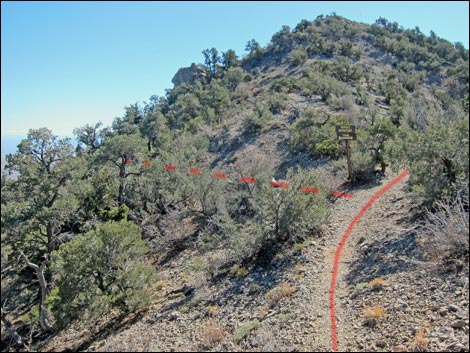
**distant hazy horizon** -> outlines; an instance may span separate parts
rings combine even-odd
[[[7,154],[11,154],[16,153],[17,149],[17,146],[22,140],[27,138],[27,135],[1,135],[1,154],[2,160]],[[60,138],[71,137],[69,136],[57,136]],[[72,137],[72,142],[74,142],[74,140]]]
[[[73,128],[102,121],[105,126],[111,125],[114,118],[124,115],[124,106],[147,100],[153,95],[164,96],[167,89],[173,89],[171,79],[180,68],[204,62],[203,50],[215,47],[220,53],[232,48],[241,59],[245,55],[247,42],[254,38],[263,48],[269,43],[273,35],[286,25],[293,29],[303,19],[311,21],[321,14],[325,15],[334,13],[356,22],[371,24],[382,16],[406,29],[418,27],[427,36],[431,30],[438,36],[453,43],[460,42],[468,49],[469,9],[468,2],[450,1],[423,2],[417,1],[179,1],[95,1],[1,1],[1,8],[1,104],[1,130],[4,135],[26,134],[28,129],[46,126],[58,135],[72,134]]]
[[[26,138],[26,136],[24,135],[1,135],[1,156],[3,157],[7,155],[5,154],[12,154],[16,152],[17,146],[21,141],[22,140]]]

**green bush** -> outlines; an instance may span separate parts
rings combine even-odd
[[[365,131],[361,131],[358,135],[358,140],[360,148],[363,152],[366,152],[372,156],[375,164],[380,164],[381,172],[384,173],[388,164],[385,154],[385,146],[386,142],[394,137],[398,130],[388,118],[379,118],[371,125],[366,128]]]
[[[255,113],[250,113],[245,119],[243,124],[244,126],[245,131],[249,133],[255,134],[259,132],[267,125],[267,121],[262,119],[262,117],[261,117]]]
[[[239,326],[233,335],[234,341],[237,343],[250,334],[250,332],[258,327],[260,323],[257,319],[256,319],[249,321],[245,322]]]
[[[55,282],[58,292],[52,303],[52,311],[57,322],[57,327],[62,328],[77,318],[93,318],[112,308],[129,311],[135,310],[149,303],[151,296],[150,290],[155,280],[155,271],[144,264],[144,257],[148,249],[141,239],[141,232],[138,226],[130,222],[122,221],[102,224],[93,231],[88,232],[65,244],[52,254],[52,261],[51,270],[55,277]]]
[[[293,90],[294,84],[294,79],[291,77],[282,77],[277,79],[272,83],[270,87],[270,91],[276,92],[279,93],[289,93]]]
[[[296,121],[291,128],[291,138],[290,142],[292,150],[295,152],[305,151],[316,157],[321,156],[337,156],[340,150],[336,139],[335,125],[340,124],[345,122],[343,118],[332,118],[328,115],[321,113],[315,109],[307,109],[302,114],[303,118]]]
[[[329,75],[325,73],[315,71],[308,68],[304,72],[304,77],[300,79],[299,86],[302,90],[302,94],[308,97],[315,95],[320,95],[323,102],[328,102],[330,97],[334,95],[338,97],[343,95],[350,94],[350,90],[346,84]]]
[[[227,184],[226,180],[217,179],[208,171],[201,171],[201,175],[195,175],[189,174],[187,170],[180,170],[176,172],[177,176],[185,186],[187,188],[187,192],[191,200],[187,202],[190,209],[201,213],[204,217],[208,217],[216,213],[221,206],[221,202],[223,202],[223,195],[226,193],[224,189]]]
[[[244,75],[243,80],[244,82],[248,82],[252,81],[253,77],[253,75],[249,73],[248,73]]]
[[[286,94],[282,93],[276,93],[269,96],[269,108],[272,113],[273,114],[277,114],[281,113],[284,109],[286,109],[288,102],[288,97]]]
[[[307,53],[302,47],[298,47],[294,49],[293,49],[290,54],[290,60],[293,65],[301,65],[305,63],[307,59]]]
[[[225,211],[213,216],[209,222],[210,226],[206,228],[201,237],[201,242],[210,248],[222,246],[226,249],[228,259],[232,261],[240,261],[254,256],[262,250],[268,252],[273,245],[289,242],[293,244],[305,240],[313,231],[319,231],[319,227],[329,216],[327,197],[328,192],[320,179],[320,175],[316,172],[300,169],[296,171],[289,169],[286,178],[289,188],[272,188],[268,179],[258,179],[256,185],[251,187],[247,198],[235,198],[229,200]],[[319,188],[318,192],[314,194],[301,191],[304,186]]]
[[[375,163],[373,155],[369,152],[356,150],[351,153],[351,161],[352,167],[353,177],[356,182],[363,182],[371,180],[375,175]],[[343,157],[333,163],[334,167],[338,170],[343,178],[348,178],[348,172],[347,161],[346,157]]]
[[[269,106],[268,106],[263,102],[257,100],[255,103],[254,111],[247,116],[244,121],[244,126],[245,130],[249,133],[258,133],[261,129],[265,127],[272,118],[272,113]]]
[[[468,118],[450,121],[445,123],[429,122],[424,130],[419,131],[408,128],[401,128],[395,138],[386,142],[386,154],[396,169],[406,167],[410,170],[410,184],[416,197],[422,202],[431,203],[443,197],[454,197],[462,184],[469,184],[469,122]]]

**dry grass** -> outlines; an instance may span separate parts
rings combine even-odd
[[[210,255],[207,259],[206,264],[206,270],[211,277],[211,278],[215,275],[217,271],[224,262],[225,260],[221,253],[215,253]]]
[[[295,244],[294,248],[296,251],[300,251],[300,253],[303,249],[304,251],[305,246],[304,244],[298,243],[296,244]]]
[[[385,316],[385,311],[382,307],[375,305],[376,306],[366,307],[364,309],[364,314],[365,320],[364,324],[367,326],[374,327],[377,323],[378,319],[379,319]]]
[[[415,335],[413,340],[409,346],[409,350],[415,352],[424,352],[428,351],[429,341],[427,337],[428,329],[426,328],[430,326],[430,324],[428,323],[418,329]]]
[[[218,315],[219,313],[218,308],[215,306],[210,305],[206,307],[206,314],[210,317],[214,317]]]
[[[451,201],[443,201],[437,202],[436,210],[433,212],[427,211],[427,217],[426,232],[422,234],[419,240],[419,244],[423,247],[430,260],[433,260],[440,264],[451,259],[464,260],[468,260],[469,252],[469,215],[465,205],[468,205],[468,191],[463,195]]]
[[[163,289],[166,285],[167,284],[166,280],[159,280],[158,282],[157,280],[156,286],[156,290],[158,290]]]
[[[245,267],[240,267],[239,265],[235,265],[230,269],[230,273],[235,276],[241,278],[241,277],[245,277],[247,275],[248,271]]]
[[[386,283],[386,282],[381,276],[370,281],[369,284],[372,288],[377,290],[382,288]]]
[[[379,306],[376,305],[371,307],[366,307],[364,310],[364,314],[366,319],[378,319],[386,315],[384,309]]]
[[[266,294],[265,298],[269,307],[272,307],[279,302],[282,298],[290,296],[293,294],[294,290],[289,284],[283,284],[279,286],[272,289]]]
[[[259,308],[258,313],[258,317],[260,318],[264,318],[266,316],[267,312],[267,311],[264,307],[260,307],[262,308]]]
[[[183,280],[187,280],[188,278],[188,274],[185,272],[180,272],[179,274],[178,272],[178,277]]]
[[[222,327],[220,327],[218,323],[213,320],[209,320],[204,322],[199,330],[199,336],[201,340],[204,347],[200,348],[211,347],[218,343],[230,334]]]

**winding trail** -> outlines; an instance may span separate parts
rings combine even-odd
[[[343,314],[340,306],[335,306],[335,299],[340,303],[350,295],[346,283],[342,280],[348,272],[348,266],[353,256],[353,246],[348,245],[347,240],[351,235],[358,234],[368,228],[369,222],[383,223],[382,207],[370,207],[377,201],[377,205],[381,203],[380,197],[408,175],[407,170],[398,175],[388,175],[377,183],[372,182],[358,187],[352,190],[353,199],[337,199],[333,206],[331,220],[325,231],[326,235],[322,239],[320,249],[312,249],[307,257],[312,265],[305,279],[308,284],[305,293],[306,305],[300,308],[308,311],[309,320],[306,340],[300,349],[304,351],[338,351],[338,340],[341,348],[345,347],[352,329],[345,326],[347,321]],[[367,221],[358,222],[364,215]],[[393,192],[402,193],[397,188]],[[359,223],[360,227],[355,226]],[[382,202],[391,202],[386,200]]]
[[[339,261],[343,247],[358,221],[359,221],[366,212],[377,200],[380,197],[400,181],[408,175],[408,171],[405,170],[390,182],[388,183],[372,196],[367,203],[351,221],[340,242],[335,253],[333,264],[332,276],[329,294],[329,303],[331,327],[332,349],[333,351],[337,351],[338,345],[335,311],[335,290],[338,271]]]

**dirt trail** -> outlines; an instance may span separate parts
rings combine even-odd
[[[338,245],[351,221],[371,198],[376,193],[385,185],[389,183],[397,175],[389,175],[378,182],[370,183],[351,190],[354,196],[352,200],[338,199],[334,204],[330,223],[327,227],[322,248],[323,257],[314,259],[318,274],[315,279],[309,283],[310,298],[314,300],[307,306],[311,320],[311,333],[306,340],[303,351],[332,351],[331,326],[329,304],[329,295],[334,257]],[[348,271],[348,265],[351,261],[353,253],[353,245],[357,243],[359,238],[365,235],[364,230],[370,228],[376,229],[381,226],[385,226],[382,211],[384,206],[378,206],[382,202],[388,203],[402,193],[403,180],[386,193],[387,197],[379,198],[376,203],[369,208],[352,232],[342,251],[339,263],[335,297],[336,305],[336,318],[338,342],[338,351],[343,351],[346,347],[346,343],[351,341],[350,333],[352,329],[344,326],[345,320],[342,309],[341,300],[349,296],[348,289],[345,283],[344,278]],[[306,256],[318,256],[318,253],[312,251]]]
[[[315,238],[296,255],[290,258],[295,264],[291,270],[282,270],[276,275],[272,267],[267,271],[258,270],[246,277],[235,279],[229,276],[221,283],[207,284],[205,288],[198,288],[195,294],[202,299],[189,301],[183,297],[157,303],[140,318],[113,331],[96,337],[82,347],[87,351],[194,351],[200,350],[225,351],[332,351],[329,298],[333,261],[337,247],[351,221],[376,193],[397,175],[390,175],[377,182],[373,182],[346,191],[354,194],[352,199],[337,198],[333,205],[331,219],[323,237]],[[396,227],[396,219],[408,210],[404,207],[397,212],[398,199],[403,198],[403,180],[375,202],[364,215],[352,232],[341,253],[336,289],[336,314],[338,351],[356,351],[361,349],[356,344],[358,334],[353,320],[345,314],[352,288],[346,284],[345,277],[350,270],[349,265],[358,257],[354,248],[360,238],[372,232],[378,232],[385,227]],[[266,308],[265,293],[249,294],[250,289],[272,280],[263,277],[278,275],[278,283],[286,282],[295,287],[295,293],[268,311],[267,315],[261,319],[258,313],[261,308]],[[228,332],[225,340],[209,347],[200,346],[202,329],[208,319],[212,320]],[[189,251],[178,255],[174,260],[179,262],[177,266],[166,269],[168,282],[176,288],[181,285],[179,277],[186,261],[193,254]],[[255,319],[260,321],[259,327],[236,345],[231,337],[241,324]],[[216,298],[218,314],[208,318],[205,313],[209,304],[214,305],[210,298]],[[59,350],[57,345],[50,345],[47,350]],[[238,282],[242,287],[235,287]]]

